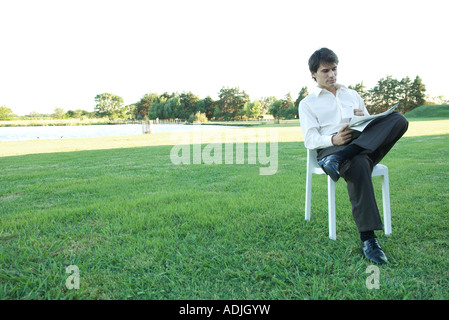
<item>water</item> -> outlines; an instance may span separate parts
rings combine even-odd
[[[0,127],[0,141],[20,141],[42,139],[80,138],[91,137],[117,136],[134,135],[143,134],[143,126],[140,124],[125,124],[121,125],[91,125],[69,126],[36,126],[14,127]],[[190,131],[197,130],[210,130],[236,128],[235,126],[207,125],[193,125],[171,124],[152,124],[152,133],[165,132]]]

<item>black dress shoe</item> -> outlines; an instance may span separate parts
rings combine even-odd
[[[342,158],[333,154],[332,154],[321,159],[318,163],[325,173],[335,182],[337,182],[340,177],[339,170],[343,160]]]
[[[364,256],[366,258],[370,261],[374,263],[381,264],[388,264],[388,261],[378,242],[376,238],[372,238],[362,242],[361,249]]]

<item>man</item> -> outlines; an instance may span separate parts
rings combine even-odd
[[[346,182],[354,220],[360,233],[362,254],[369,260],[375,263],[384,264],[388,261],[377,240],[374,231],[383,229],[382,223],[375,198],[371,175],[373,167],[382,159],[405,132],[408,127],[408,122],[404,116],[399,113],[395,112],[385,117],[371,122],[362,133],[356,132],[348,129],[348,124],[352,115],[365,115],[369,114],[361,97],[357,92],[337,83],[337,72],[338,58],[334,52],[326,48],[321,48],[313,53],[309,60],[309,69],[313,78],[317,84],[316,90],[301,101],[299,107],[299,116],[306,148],[317,150],[317,160],[322,169],[336,182],[341,176]]]

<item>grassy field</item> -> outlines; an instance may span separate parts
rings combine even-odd
[[[337,241],[328,240],[326,181],[324,176],[315,177],[311,222],[304,221],[305,168],[306,154],[298,126],[274,126],[278,136],[278,167],[275,175],[259,175],[260,164],[195,164],[175,165],[169,160],[175,137],[165,134],[121,137],[1,143],[0,224],[0,299],[325,299],[449,299],[449,241],[447,235],[449,227],[448,181],[449,131],[448,120],[412,122],[407,134],[382,162],[390,168],[390,180],[393,234],[388,237],[379,232],[378,237],[390,261],[389,265],[380,267],[380,289],[367,289],[366,284],[368,262],[361,258],[358,239],[344,182],[337,183]],[[80,272],[80,288],[68,290],[66,267],[76,265]],[[381,209],[380,179],[374,181]],[[203,151],[209,141],[203,139]]]
[[[49,153],[109,149],[142,147],[168,145],[176,144],[184,133],[154,133],[147,135],[105,137],[62,139],[44,139],[25,141],[0,141],[0,157],[31,154]],[[302,142],[303,138],[298,120],[287,120],[278,125],[269,124],[258,127],[242,127],[242,129],[235,129],[238,134],[244,135],[249,130],[262,135],[271,129],[277,130],[279,142]],[[449,119],[444,119],[428,121],[419,119],[411,121],[405,137],[413,137],[417,136],[449,134]],[[206,134],[203,138],[203,142],[206,143],[212,142]],[[216,131],[224,134],[225,130]]]

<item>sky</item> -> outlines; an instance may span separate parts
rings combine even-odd
[[[53,113],[55,109],[94,111],[96,94],[108,92],[123,97],[125,105],[138,102],[146,93],[191,92],[202,98],[209,96],[216,100],[221,87],[238,87],[246,92],[252,100],[270,96],[281,98],[290,93],[294,100],[302,87],[307,86],[310,92],[316,86],[311,78],[307,63],[311,54],[322,46],[332,49],[339,57],[338,82],[347,85],[363,82],[368,89],[374,87],[377,81],[390,75],[396,79],[421,77],[429,95],[449,97],[447,51],[447,6],[443,0],[387,0],[366,1],[338,0],[307,1],[299,0],[99,0],[0,0],[0,106],[6,106],[19,116],[35,111],[41,113]]]

